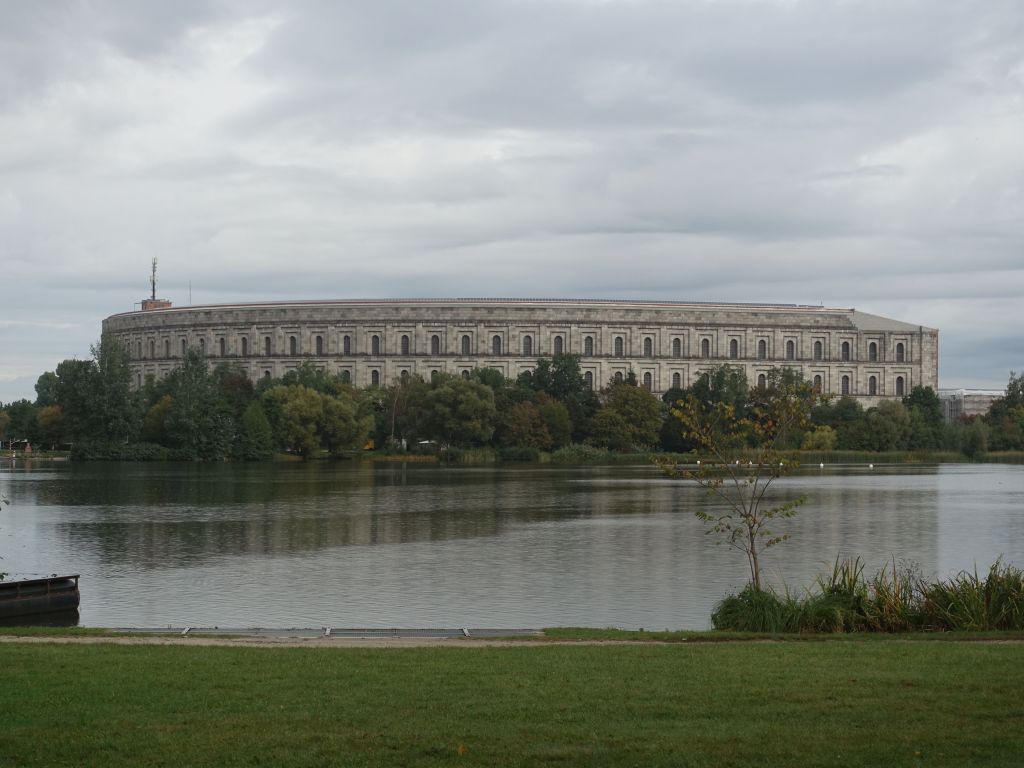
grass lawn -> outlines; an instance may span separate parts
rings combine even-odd
[[[1024,644],[939,642],[894,639],[887,642],[764,642],[486,648],[338,649],[21,644],[0,645],[0,766],[361,766],[366,765],[811,766],[1024,766]]]

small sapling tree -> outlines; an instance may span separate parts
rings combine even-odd
[[[679,421],[685,436],[698,443],[705,457],[694,466],[682,467],[668,461],[659,465],[667,475],[695,482],[725,504],[725,511],[696,510],[696,516],[709,525],[707,533],[721,535],[730,546],[743,552],[748,562],[751,588],[762,590],[761,561],[764,551],[788,539],[790,534],[777,531],[774,523],[795,515],[806,498],[799,497],[779,502],[769,497],[768,491],[776,480],[793,472],[799,465],[782,451],[809,423],[810,411],[815,399],[812,389],[794,372],[774,370],[766,377],[765,386],[750,390],[745,404],[734,399],[718,401],[703,400],[691,393],[677,402],[670,413]]]

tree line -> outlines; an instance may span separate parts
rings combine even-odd
[[[722,366],[700,376],[689,389],[671,389],[659,399],[638,384],[632,373],[593,392],[586,384],[576,355],[561,355],[540,359],[535,369],[510,380],[494,369],[477,369],[466,377],[440,374],[428,380],[411,374],[388,385],[356,389],[340,377],[306,364],[279,378],[264,378],[254,385],[242,368],[227,362],[211,366],[198,349],[190,349],[181,365],[163,379],[148,378],[143,387],[133,391],[127,350],[116,340],[105,337],[92,348],[89,360],[66,360],[37,379],[35,401],[21,400],[0,406],[0,440],[23,440],[42,447],[71,447],[73,458],[261,460],[283,451],[303,456],[348,454],[368,447],[427,452],[474,447],[489,447],[507,458],[532,459],[544,452],[580,445],[619,452],[655,451],[686,452],[698,447],[672,412],[674,404],[689,397],[706,404],[727,404],[738,414],[751,413],[774,391],[784,389],[803,399],[811,414],[810,422],[777,438],[778,449],[882,451],[945,449],[976,455],[987,450],[1024,450],[1024,376],[1011,375],[1007,393],[984,418],[945,425],[938,397],[932,389],[917,387],[905,398],[865,409],[852,398],[822,398],[792,369],[773,370],[764,388],[750,388],[742,369]]]

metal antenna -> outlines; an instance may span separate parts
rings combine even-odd
[[[152,261],[151,276],[150,280],[151,284],[151,299],[155,301],[156,299],[156,280],[157,258],[153,256]]]

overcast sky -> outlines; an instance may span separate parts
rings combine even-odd
[[[1024,370],[1024,6],[1021,0],[737,1],[492,0],[339,2],[28,2],[0,0],[0,401],[30,396],[37,376],[67,357],[87,357],[105,316],[130,309],[147,294],[150,259],[159,258],[159,295],[180,304],[192,303],[351,297],[578,297],[807,303],[860,309],[940,329],[940,386],[1004,388],[1010,370]]]

